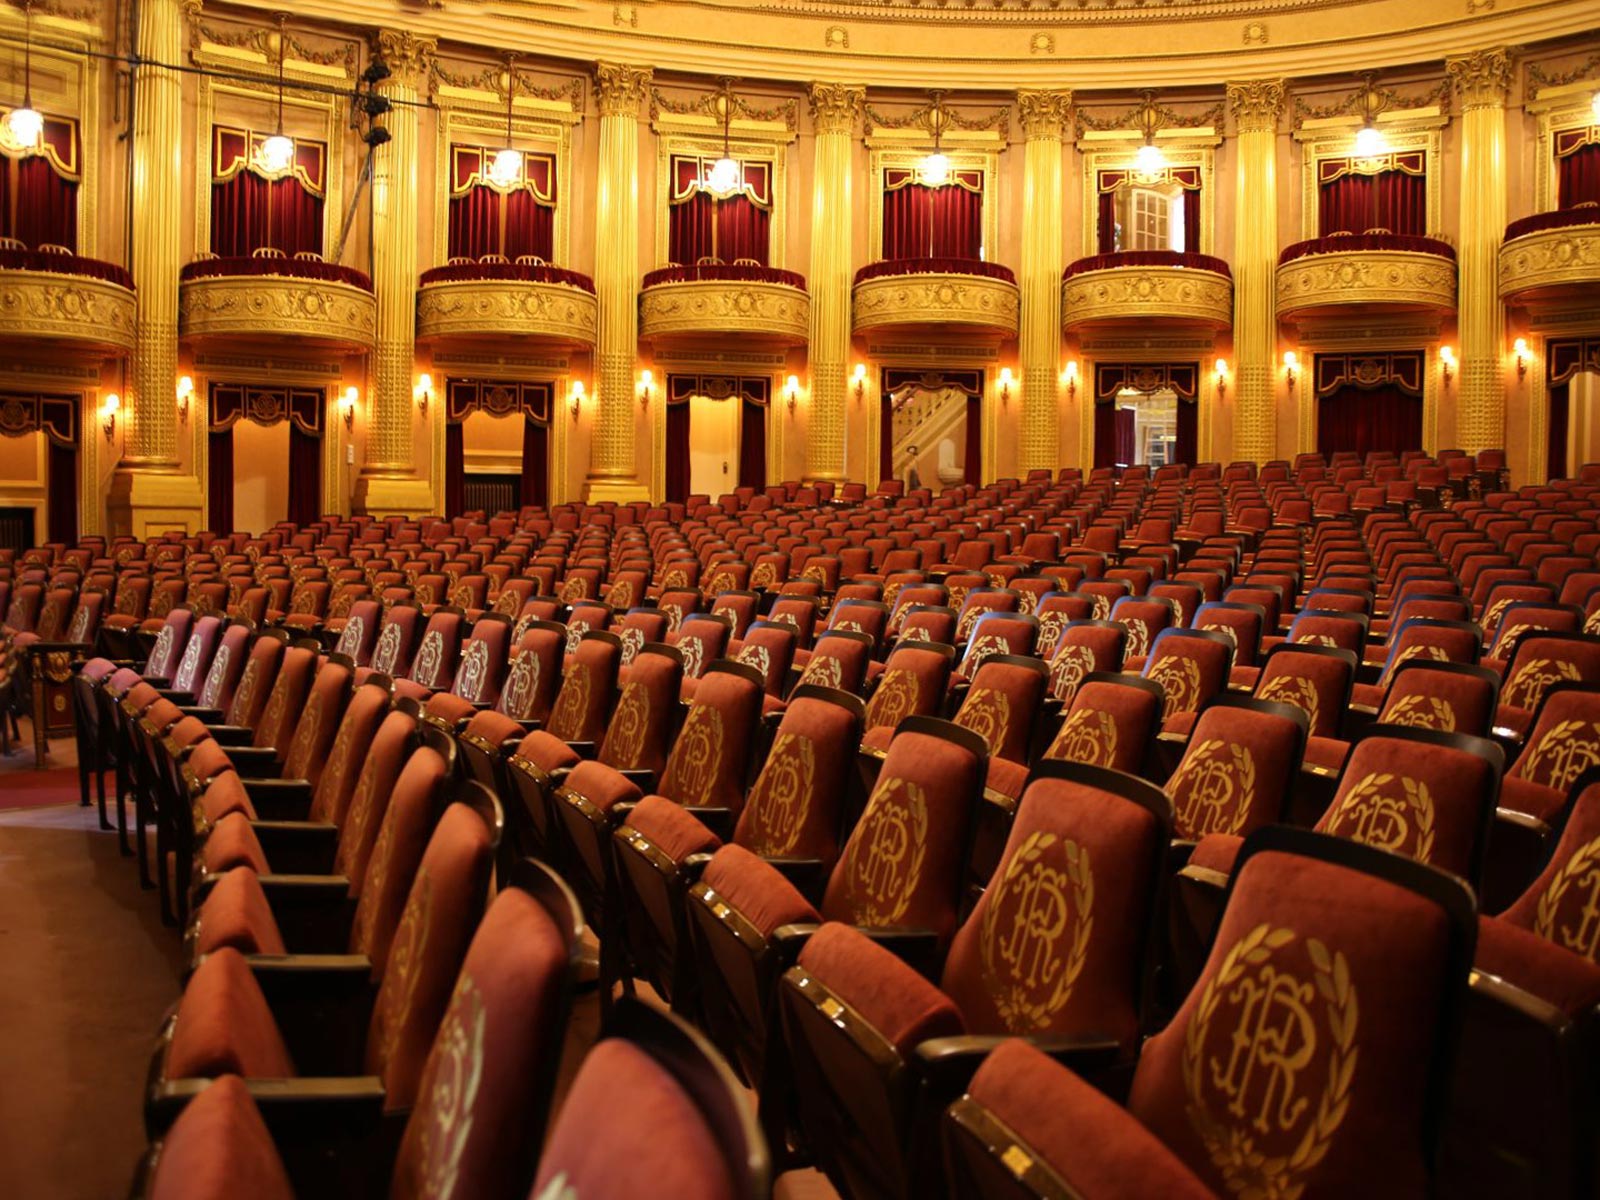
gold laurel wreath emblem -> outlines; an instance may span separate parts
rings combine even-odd
[[[1115,758],[1118,741],[1118,730],[1111,713],[1084,708],[1072,712],[1044,757],[1096,766],[1109,766]]]
[[[649,700],[645,684],[635,681],[625,686],[607,733],[606,748],[611,764],[625,770],[636,769],[649,721]]]
[[[1061,647],[1051,664],[1050,673],[1050,683],[1052,694],[1056,699],[1066,702],[1071,700],[1084,678],[1094,669],[1094,653],[1089,647],[1080,645],[1068,645]]]
[[[1258,698],[1291,704],[1307,713],[1311,730],[1314,734],[1318,728],[1319,702],[1317,690],[1311,680],[1302,676],[1280,675],[1268,681],[1260,690]]]
[[[724,740],[724,732],[720,712],[706,704],[695,704],[672,750],[661,785],[663,793],[675,798],[686,807],[704,807],[713,801],[712,791],[718,775]]]
[[[857,901],[859,922],[869,927],[893,925],[904,915],[919,881],[927,850],[926,837],[929,817],[924,789],[918,784],[893,776],[881,779],[851,839],[847,867],[848,893]],[[904,836],[904,844],[898,847],[885,843],[894,836],[893,821]]]
[[[579,740],[585,714],[589,703],[590,681],[589,672],[581,667],[575,667],[566,674],[551,714],[548,731],[561,740]]]
[[[1536,909],[1534,932],[1545,939],[1596,961],[1597,943],[1592,940],[1589,946],[1577,945],[1574,939],[1562,936],[1556,924],[1561,904],[1571,885],[1600,862],[1600,838],[1596,838],[1578,849],[1556,874],[1541,896]]]
[[[1326,831],[1426,862],[1431,861],[1435,829],[1435,809],[1429,789],[1420,781],[1408,776],[1398,776],[1404,795],[1404,805],[1412,817],[1412,821],[1400,821],[1397,835],[1391,838],[1375,838],[1359,828],[1360,816],[1379,804],[1398,810],[1396,799],[1382,792],[1397,777],[1391,773],[1369,773],[1342,797],[1337,800],[1327,822]],[[1356,824],[1358,828],[1342,832],[1350,824]],[[1412,843],[1411,849],[1405,849],[1408,841]]]
[[[1525,764],[1516,774],[1521,777],[1564,792],[1584,770],[1600,761],[1600,740],[1582,739],[1578,737],[1587,724],[1600,736],[1600,724],[1587,723],[1579,720],[1557,722],[1528,753]]]
[[[1072,841],[1041,831],[1031,834],[1012,858],[1003,880],[988,905],[981,931],[984,979],[1002,1021],[1010,1032],[1021,1034],[1048,1029],[1052,1018],[1066,1006],[1085,962],[1093,931],[1094,879],[1088,851]],[[1071,941],[1064,959],[1053,963],[1061,968],[1057,979],[1039,981],[1047,985],[1044,996],[1033,982],[1019,979],[1014,965],[1003,961],[1005,933],[997,927],[1008,902],[1017,891],[1029,891],[1024,873],[1037,875],[1044,870],[1062,874],[1072,887],[1072,911],[1060,914],[1063,926],[1072,921]],[[1015,913],[1013,919],[1028,919],[1029,912]]]
[[[1457,717],[1452,705],[1441,698],[1413,694],[1403,698],[1379,718],[1385,723],[1450,732],[1457,728]]]
[[[1504,693],[1504,702],[1509,705],[1522,708],[1535,708],[1548,687],[1558,682],[1579,680],[1581,676],[1576,666],[1571,662],[1537,659],[1529,662],[1521,669],[1506,687]]]
[[[1192,711],[1196,708],[1201,684],[1199,661],[1186,655],[1172,654],[1159,660],[1147,673],[1147,678],[1161,685],[1165,694],[1164,718],[1169,718],[1176,713]]]
[[[750,816],[750,849],[756,854],[767,857],[780,857],[792,853],[798,841],[815,784],[815,747],[811,740],[794,734],[780,733],[748,798],[747,810]]]
[[[894,727],[914,710],[920,691],[918,679],[910,670],[896,669],[886,673],[867,707],[866,724],[868,728],[883,726]]]
[[[1234,834],[1242,827],[1249,814],[1257,783],[1257,768],[1250,750],[1242,745],[1225,743],[1220,739],[1206,739],[1186,755],[1165,789],[1174,802],[1174,816],[1179,836],[1196,840],[1210,833]],[[1226,762],[1222,753],[1226,749]]]
[[[991,688],[974,688],[968,695],[955,719],[955,724],[972,732],[983,739],[991,756],[998,756],[1003,748],[1010,725],[1011,709],[1009,698],[1005,694]]]
[[[1182,1069],[1188,1100],[1187,1115],[1231,1192],[1252,1200],[1295,1200],[1305,1191],[1305,1182],[1296,1178],[1315,1168],[1326,1155],[1347,1111],[1359,1051],[1355,1039],[1359,1016],[1358,999],[1343,952],[1330,953],[1320,939],[1306,938],[1305,947],[1315,972],[1315,984],[1327,1007],[1327,1029],[1332,1043],[1327,1058],[1327,1082],[1318,1101],[1316,1112],[1294,1150],[1283,1156],[1267,1157],[1244,1128],[1214,1119],[1203,1103],[1204,1074],[1203,1049],[1209,1024],[1226,992],[1241,980],[1250,966],[1262,966],[1297,937],[1294,931],[1262,924],[1255,927],[1229,949],[1216,975],[1208,983],[1185,1035]]]

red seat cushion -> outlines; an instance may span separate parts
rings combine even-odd
[[[245,954],[285,954],[286,950],[273,913],[257,872],[246,866],[237,866],[222,875],[197,913],[196,949],[199,954],[208,954],[229,945]]]
[[[1563,793],[1553,788],[1507,774],[1502,780],[1499,801],[1500,806],[1549,822],[1557,816],[1564,805],[1566,798]]]
[[[560,769],[576,767],[581,757],[564,742],[543,730],[536,730],[528,734],[517,747],[515,754],[533,763],[548,774]]]
[[[1475,965],[1479,970],[1497,976],[1553,1005],[1569,1016],[1575,1016],[1600,1002],[1600,966],[1536,934],[1496,917],[1480,916]]]
[[[682,806],[659,795],[647,795],[629,814],[624,824],[637,830],[673,861],[680,863],[693,854],[713,852],[722,845],[721,840],[703,823]]]
[[[184,1109],[164,1139],[148,1192],[149,1200],[293,1200],[293,1193],[280,1156],[244,1082],[236,1075],[224,1075],[202,1091]]]
[[[816,931],[802,951],[798,963],[859,1014],[902,1055],[929,1038],[958,1035],[963,1031],[962,1018],[951,1000],[898,957],[851,926],[829,922]]]
[[[729,844],[717,850],[702,875],[702,881],[767,937],[784,924],[819,923],[821,918],[815,909],[779,871],[743,847]]]
[[[1313,736],[1308,739],[1303,760],[1304,764],[1319,767],[1336,772],[1342,769],[1350,748],[1350,743],[1344,740],[1319,736]]]
[[[213,826],[201,850],[201,863],[209,874],[220,874],[235,867],[244,866],[259,874],[270,874],[271,870],[264,852],[257,839],[249,817],[241,812],[235,812],[223,817]]]
[[[164,1067],[165,1079],[239,1074],[249,1078],[279,1078],[292,1076],[296,1073],[271,1011],[243,955],[233,948],[224,948],[206,957],[191,977],[179,1005],[174,1031]]]
[[[1245,839],[1227,834],[1210,834],[1199,841],[1190,856],[1189,865],[1216,871],[1229,876]]]

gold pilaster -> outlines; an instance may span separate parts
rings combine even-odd
[[[1234,297],[1233,343],[1235,356],[1233,442],[1231,458],[1263,462],[1276,456],[1276,404],[1273,363],[1276,342],[1275,275],[1278,250],[1276,163],[1277,128],[1286,97],[1283,80],[1256,80],[1228,84],[1227,95],[1237,131],[1237,168],[1235,200]]]
[[[1022,91],[1016,97],[1025,137],[1022,229],[1019,363],[1022,374],[1022,429],[1018,467],[1023,473],[1035,469],[1056,470],[1059,454],[1059,368],[1061,333],[1061,281],[1063,252],[1062,195],[1062,138],[1073,100],[1070,91]]]
[[[595,277],[599,322],[596,362],[596,424],[585,491],[587,500],[635,501],[648,495],[638,473],[633,378],[638,336],[639,123],[653,73],[649,68],[601,62],[596,71],[600,120],[596,198],[596,236]]]
[[[1498,291],[1498,260],[1507,214],[1505,107],[1513,67],[1506,49],[1494,48],[1447,60],[1447,72],[1461,104],[1460,199],[1458,262],[1458,308],[1459,362],[1456,443],[1470,453],[1505,446],[1505,384],[1502,363],[1504,314]]]
[[[812,83],[809,93],[814,126],[814,174],[811,255],[808,283],[811,295],[809,356],[810,404],[805,474],[812,479],[843,480],[847,377],[851,332],[852,245],[852,138],[865,101],[864,87],[834,83]]]

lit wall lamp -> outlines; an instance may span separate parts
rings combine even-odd
[[[1215,360],[1215,387],[1219,401],[1225,397],[1228,383],[1228,362],[1221,357]]]
[[[579,418],[582,403],[585,395],[585,387],[581,380],[573,380],[570,389],[570,411],[575,423]]]
[[[1448,346],[1442,346],[1439,352],[1439,358],[1443,383],[1447,389],[1454,374],[1456,366],[1456,359],[1453,349]]]
[[[192,377],[185,375],[180,377],[177,383],[177,408],[180,421],[186,423],[189,415],[191,401],[194,391],[194,383]]]
[[[1515,341],[1513,347],[1519,381],[1525,378],[1528,370],[1529,354],[1526,339],[1518,337]]]
[[[790,374],[785,383],[784,393],[791,418],[795,415],[799,396],[800,386],[797,375]]]
[[[103,429],[108,442],[113,440],[115,435],[117,414],[120,408],[120,397],[115,392],[106,395],[103,402]]]
[[[1003,409],[1007,406],[1014,382],[1014,377],[1010,367],[1001,368],[999,380],[999,390]]]
[[[1292,396],[1295,387],[1299,363],[1296,352],[1292,351],[1286,351],[1283,356],[1284,371],[1288,389]]]
[[[858,406],[863,402],[866,389],[866,367],[864,363],[857,363],[854,368],[852,382]]]
[[[426,416],[429,404],[433,397],[434,385],[430,374],[424,373],[419,377],[414,389],[414,397],[419,413]]]
[[[1078,365],[1076,361],[1068,361],[1062,374],[1062,382],[1067,389],[1070,401],[1075,399],[1078,382]]]
[[[641,373],[638,390],[642,410],[647,411],[649,406],[653,390],[653,374],[651,370],[645,369]]]
[[[355,409],[359,393],[356,387],[349,385],[340,397],[338,404],[339,413],[345,424],[347,431],[353,431],[353,421]]]

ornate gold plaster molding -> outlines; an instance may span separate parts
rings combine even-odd
[[[599,112],[602,117],[618,116],[640,119],[649,95],[653,71],[647,67],[601,62],[595,68]]]
[[[558,284],[517,281],[472,280],[425,284],[419,291],[417,337],[432,339],[463,336],[514,335],[531,343],[542,339],[553,343],[594,345],[597,338],[597,297],[579,289]]]
[[[1306,256],[1278,266],[1276,278],[1276,312],[1279,319],[1289,319],[1316,309],[1361,307],[1374,305],[1420,307],[1448,310],[1456,308],[1456,265],[1448,259],[1429,254],[1397,251],[1345,251]]]
[[[782,284],[755,282],[687,281],[661,284],[645,289],[641,296],[640,336],[647,339],[686,334],[736,333],[766,336],[799,345],[807,342],[810,311],[809,297],[799,289]]]
[[[136,303],[133,292],[116,284],[92,278],[51,273],[8,270],[0,273],[0,337],[20,340],[54,340],[70,342],[87,347],[108,348],[118,353],[131,353],[135,345]]]
[[[1231,83],[1227,84],[1227,101],[1240,132],[1255,131],[1275,131],[1285,106],[1286,90],[1283,79],[1266,79]]]
[[[1046,90],[1021,90],[1016,93],[1017,110],[1026,140],[1062,140],[1073,112],[1073,93],[1069,90],[1056,91]]]
[[[1534,232],[1512,239],[1504,244],[1499,254],[1499,287],[1503,299],[1511,300],[1538,290],[1579,284],[1600,285],[1600,225],[1591,224],[1558,228]]]
[[[1446,66],[1447,75],[1465,110],[1488,106],[1504,106],[1511,82],[1514,68],[1511,56],[1505,48],[1494,48],[1477,51],[1469,55],[1447,59]]]
[[[815,131],[818,135],[829,134],[852,135],[865,107],[865,88],[861,86],[835,83],[812,83],[809,90],[809,100]]]
[[[420,86],[431,72],[437,53],[437,39],[431,36],[417,35],[408,30],[381,30],[373,40],[373,53],[390,66],[393,80],[398,84],[415,88]]]
[[[373,294],[347,284],[276,276],[243,276],[194,279],[180,284],[179,329],[181,337],[274,337],[311,339],[327,345],[371,349],[376,337],[376,301]]]
[[[1015,336],[1019,325],[1019,291],[1015,284],[987,277],[952,274],[922,274],[876,278],[855,285],[853,296],[853,327],[855,332],[884,327],[942,325],[988,328]]]
[[[1163,319],[1205,323],[1222,329],[1232,324],[1233,289],[1231,280],[1221,274],[1197,269],[1148,266],[1132,266],[1085,272],[1067,279],[1062,287],[1063,329],[1070,331],[1084,324],[1123,320]]]

